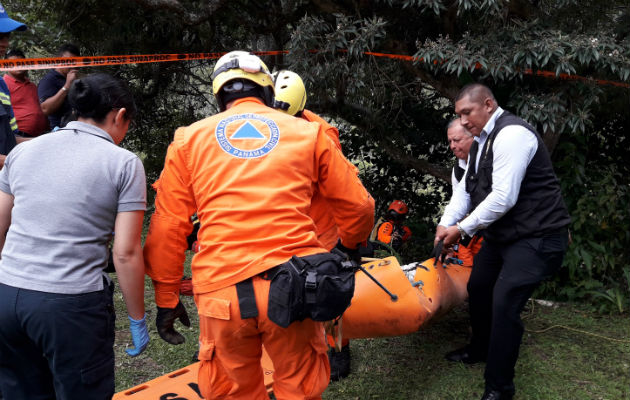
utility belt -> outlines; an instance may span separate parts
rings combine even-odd
[[[295,321],[301,321],[307,318],[317,321],[327,321],[332,320],[342,315],[349,305],[354,293],[356,265],[338,253],[321,253],[302,257],[293,256],[290,260],[265,272],[263,278],[271,281],[268,299],[268,318],[278,325],[285,328]],[[239,306],[242,319],[257,317],[258,313],[253,288],[252,279],[250,278],[236,284]]]

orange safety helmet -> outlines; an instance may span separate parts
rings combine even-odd
[[[408,206],[402,201],[398,200],[394,200],[388,207],[388,211],[392,210],[399,214],[404,215],[408,214]]]

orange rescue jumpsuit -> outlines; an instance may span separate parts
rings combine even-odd
[[[474,235],[471,240],[468,244],[468,246],[463,246],[460,242],[458,245],[458,250],[453,253],[453,257],[462,260],[462,266],[472,267],[473,265],[474,257],[479,251],[483,242],[483,238],[479,235]]]
[[[412,236],[411,230],[407,226],[403,225],[396,225],[390,221],[386,221],[381,224],[378,228],[376,237],[378,241],[394,246],[396,242],[394,239],[394,232],[400,236],[400,244],[405,242]]]
[[[339,236],[333,215],[330,212],[328,203],[322,194],[317,190],[312,199],[310,214],[315,223],[317,236],[323,247],[329,250],[335,246],[338,240]],[[305,108],[302,113],[302,118],[308,121],[315,122],[319,122],[322,126],[327,136],[333,141],[340,151],[342,150],[339,138],[339,133],[338,129],[332,126],[322,118]]]
[[[192,261],[192,281],[200,319],[199,386],[204,398],[258,399],[267,398],[260,361],[263,343],[274,364],[274,392],[279,399],[318,399],[329,382],[329,368],[322,324],[309,319],[294,323],[284,330],[267,318],[269,282],[260,276],[265,271],[288,260],[293,255],[304,256],[326,251],[317,239],[314,222],[308,214],[314,189],[319,190],[329,203],[343,244],[351,249],[367,238],[373,223],[374,201],[359,180],[353,166],[326,135],[321,125],[293,117],[268,107],[253,97],[238,100],[226,111],[177,130],[167,153],[164,169],[156,185],[157,193],[155,207],[144,249],[146,272],[153,279],[157,306],[173,308],[177,304],[188,234],[193,230],[189,216],[197,212],[201,225],[198,235],[200,249]],[[259,316],[241,320],[235,284],[252,276]]]
[[[310,214],[316,225],[316,232],[319,240],[323,247],[329,250],[335,247],[339,238],[338,229],[333,216],[329,209],[329,205],[325,198],[319,191],[316,191],[312,199]],[[339,138],[339,132],[337,128],[332,126],[321,117],[309,110],[303,109],[301,117],[309,122],[319,122],[322,126],[327,136],[333,141],[340,151],[342,150]],[[327,339],[329,346],[334,347],[335,345],[334,338],[328,334]],[[342,346],[349,345],[349,339],[342,339]],[[359,170],[355,168],[357,176]]]

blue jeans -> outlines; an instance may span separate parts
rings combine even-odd
[[[49,293],[17,288],[0,283],[0,387],[5,399],[18,400],[34,400],[111,399],[114,393],[114,355],[113,351],[115,320],[113,304],[113,285],[108,285],[101,291],[73,295]]]

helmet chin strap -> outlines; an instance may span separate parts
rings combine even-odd
[[[286,111],[290,108],[291,105],[289,103],[275,99],[274,98],[273,104],[273,108],[280,109]]]

